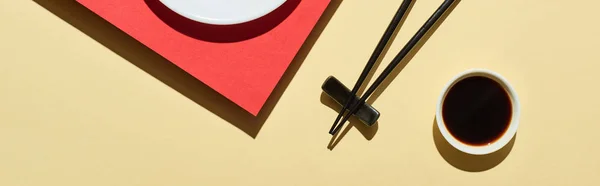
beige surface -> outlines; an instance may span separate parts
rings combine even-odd
[[[600,154],[597,116],[600,111],[598,80],[600,28],[597,24],[599,2],[590,0],[569,1],[549,0],[462,1],[421,49],[373,104],[382,112],[377,129],[351,128],[332,151],[327,148],[331,138],[327,131],[337,112],[322,103],[320,85],[327,76],[334,75],[351,86],[401,1],[383,0],[378,1],[348,0],[342,2],[314,45],[303,50],[286,79],[270,103],[261,129],[259,121],[244,124],[239,110],[220,99],[206,99],[207,88],[191,81],[178,83],[185,75],[174,76],[164,61],[83,9],[66,0],[40,0],[36,1],[6,0],[0,3],[0,186],[33,185],[37,186],[206,185],[485,185],[600,185]],[[511,150],[483,158],[464,157],[436,140],[433,125],[436,98],[444,83],[457,73],[472,67],[488,68],[504,75],[514,86],[522,101],[521,127]],[[417,1],[380,67],[378,73],[439,4],[441,0]],[[57,2],[67,2],[60,6],[52,5]]]

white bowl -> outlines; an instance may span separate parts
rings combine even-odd
[[[282,5],[287,0],[160,0],[160,2],[173,11],[182,16],[195,21],[207,24],[220,25],[227,25],[238,24],[255,20],[268,14]]]
[[[519,125],[520,109],[520,103],[517,94],[513,88],[504,77],[497,73],[486,69],[470,69],[459,74],[452,78],[445,86],[440,94],[437,102],[436,117],[437,125],[444,138],[455,148],[465,153],[475,155],[483,155],[492,153],[500,149],[509,143],[516,133]],[[453,85],[461,80],[473,76],[482,76],[490,78],[501,84],[510,97],[513,108],[512,109],[512,116],[507,131],[497,140],[487,145],[481,146],[475,146],[463,143],[451,135],[444,122],[442,114],[442,106],[445,98],[448,92],[453,86]]]

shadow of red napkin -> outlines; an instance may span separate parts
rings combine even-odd
[[[252,114],[257,115],[309,34],[331,0],[289,0],[279,8],[266,16],[250,22],[236,25],[220,26],[203,24],[192,21],[182,17],[169,10],[157,0],[133,1],[105,0],[76,0],[81,4],[188,73]]]

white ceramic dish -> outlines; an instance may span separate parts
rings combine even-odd
[[[446,84],[438,98],[437,104],[436,115],[437,126],[445,139],[455,148],[465,153],[475,155],[484,155],[492,153],[500,149],[509,143],[516,133],[519,126],[520,112],[520,102],[516,92],[506,79],[497,73],[486,69],[470,69],[457,75]],[[494,80],[503,86],[509,95],[513,107],[511,120],[507,130],[499,139],[489,145],[481,146],[472,146],[461,142],[450,134],[442,118],[442,105],[447,94],[450,89],[455,84],[461,80],[473,76],[483,76]]]
[[[282,5],[287,0],[160,0],[164,5],[178,14],[189,19],[206,24],[221,25],[227,25],[238,24],[255,20],[268,14]]]

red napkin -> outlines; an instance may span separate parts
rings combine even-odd
[[[185,18],[173,12],[157,0],[76,0],[86,7],[193,76],[252,114],[257,115],[278,82],[331,0],[289,0],[276,10],[265,16],[253,21],[236,25],[218,26],[199,23]]]

